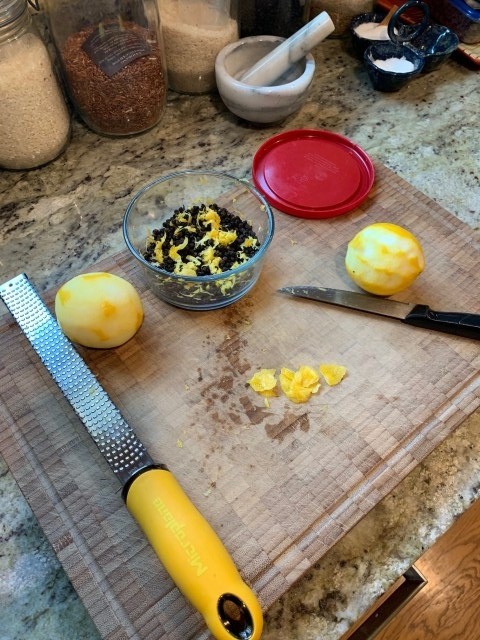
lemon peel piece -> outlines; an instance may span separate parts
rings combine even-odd
[[[320,364],[319,370],[326,382],[330,386],[334,386],[340,383],[343,379],[347,372],[347,368],[343,365],[329,364]]]
[[[248,382],[252,389],[261,395],[267,398],[277,396],[277,380],[275,375],[276,371],[275,369],[261,369],[256,372]]]
[[[309,387],[316,385],[319,381],[319,377],[316,371],[312,367],[303,365],[296,371],[294,376],[294,380],[298,380],[302,385],[302,386]]]
[[[281,368],[278,378],[281,390],[289,400],[295,403],[303,403],[308,402],[312,395],[317,393],[321,386],[320,373],[329,387],[340,383],[347,373],[347,368],[342,365],[327,363],[321,363],[317,369],[307,365],[301,365],[296,371],[285,367]],[[263,397],[266,408],[270,408],[269,398],[279,395],[275,369],[260,369],[247,381],[251,388]]]
[[[279,377],[279,379],[282,390],[289,399],[296,403],[303,403],[308,401],[313,393],[317,393],[320,387],[319,374],[311,367],[302,364],[298,370],[294,371],[287,368],[282,368]]]

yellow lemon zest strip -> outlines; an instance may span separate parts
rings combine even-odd
[[[277,381],[275,375],[276,369],[261,369],[253,375],[251,379],[248,382],[252,389],[264,397],[266,401],[266,407],[267,405],[267,398],[277,396]]]
[[[324,378],[326,382],[329,386],[333,386],[341,382],[347,372],[347,368],[343,365],[329,364],[321,364],[319,368],[320,373]]]

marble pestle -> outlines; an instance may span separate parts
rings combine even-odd
[[[308,53],[314,47],[334,31],[335,27],[327,12],[322,12],[291,36],[280,44],[272,51],[262,58],[241,76],[238,80],[252,86],[267,86],[272,84],[279,78],[294,64]]]

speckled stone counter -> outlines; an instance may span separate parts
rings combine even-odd
[[[59,284],[89,265],[124,248],[121,230],[122,216],[130,196],[154,176],[176,169],[206,167],[226,170],[240,177],[250,176],[252,156],[262,142],[279,131],[302,127],[324,128],[344,134],[362,146],[376,162],[384,163],[420,190],[430,196],[472,228],[472,242],[477,242],[480,217],[480,157],[478,115],[478,74],[452,60],[431,75],[421,76],[398,94],[379,94],[372,89],[364,70],[350,54],[344,40],[329,39],[315,51],[317,70],[309,99],[301,111],[275,127],[263,128],[248,125],[227,112],[217,94],[193,97],[170,94],[164,119],[154,130],[130,139],[100,138],[75,120],[71,143],[63,156],[44,168],[24,173],[0,172],[0,274],[1,282],[25,270],[42,290]],[[269,640],[333,640],[339,638],[360,616],[452,523],[478,496],[480,484],[480,414],[471,417],[353,529],[268,613],[264,637]],[[30,511],[5,463],[0,459],[0,640],[96,640],[99,636]]]

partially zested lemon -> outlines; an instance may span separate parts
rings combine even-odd
[[[346,270],[354,282],[363,289],[376,295],[389,296],[408,288],[425,268],[425,261],[422,248],[416,237],[408,230],[398,225],[391,223],[382,222],[369,225],[356,234],[353,239],[349,242],[345,259]]]
[[[79,275],[66,282],[57,292],[55,300],[55,311],[57,320],[66,336],[72,341],[87,347],[98,348],[110,348],[118,346],[132,338],[142,323],[144,315],[143,306],[139,296],[133,285],[121,277],[105,272],[93,272]]]

